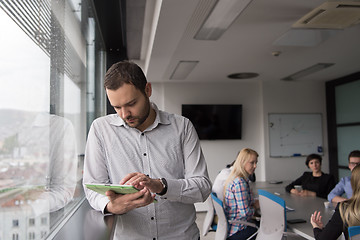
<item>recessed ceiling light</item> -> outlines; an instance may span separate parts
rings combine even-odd
[[[332,66],[335,64],[333,63],[319,63],[314,65],[313,65],[307,68],[297,72],[293,74],[281,79],[281,80],[290,81],[298,79],[314,73]]]
[[[194,37],[197,40],[218,40],[222,35],[230,26],[240,14],[249,4],[253,0],[218,0],[216,5],[199,30]]]
[[[200,61],[179,61],[172,74],[170,77],[170,79],[182,80],[187,78],[187,77],[190,73],[195,67],[199,62]]]
[[[254,78],[260,75],[257,73],[247,72],[243,72],[241,73],[236,73],[228,75],[227,77],[233,79],[247,79]]]

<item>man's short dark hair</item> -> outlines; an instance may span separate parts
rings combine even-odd
[[[307,156],[305,164],[309,167],[309,162],[314,159],[320,160],[319,161],[321,165],[322,162],[322,157],[320,155],[316,154],[311,154]]]
[[[351,152],[350,153],[348,157],[349,162],[350,161],[350,157],[360,157],[360,150],[355,150]]]
[[[145,94],[145,87],[147,83],[147,80],[141,68],[136,64],[132,62],[128,61],[121,61],[114,64],[110,67],[106,73],[104,81],[104,85],[105,89],[116,90],[121,87],[124,83],[133,85],[140,91]]]

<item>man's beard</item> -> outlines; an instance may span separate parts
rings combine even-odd
[[[150,112],[150,104],[148,99],[147,102],[147,106],[146,113],[142,116],[133,118],[135,117],[131,116],[127,117],[126,121],[125,121],[129,127],[134,128],[136,128],[144,123],[149,116]],[[133,123],[129,123],[128,120],[129,119],[135,120],[136,121]],[[135,123],[135,126],[134,124]]]

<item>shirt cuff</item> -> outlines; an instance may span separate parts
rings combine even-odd
[[[168,188],[167,187],[167,192],[163,195],[159,197],[162,198],[166,198],[166,199],[178,201],[180,199],[180,195],[182,187],[183,184],[181,180],[180,181],[177,179],[166,179]]]
[[[105,209],[106,205],[111,201],[107,198],[104,198],[100,199],[98,203],[99,209],[101,209],[101,212],[106,215],[111,215],[111,213],[105,213]]]

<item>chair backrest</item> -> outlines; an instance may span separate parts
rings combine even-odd
[[[351,240],[360,240],[360,226],[352,226],[348,228],[349,238]]]
[[[216,193],[211,193],[211,196],[214,208],[216,213],[218,217],[217,230],[216,228],[215,240],[224,240],[227,238],[228,230],[228,222],[225,213],[223,203],[216,195]]]
[[[205,202],[207,208],[207,212],[204,219],[203,226],[203,230],[202,232],[203,236],[206,236],[210,229],[213,222],[214,217],[215,213],[214,215],[215,208],[214,210],[213,202],[211,196],[209,196]]]
[[[285,201],[281,198],[271,193],[264,190],[258,190],[261,215],[260,227],[258,231],[257,240],[281,240],[284,232],[286,231],[286,208]]]

